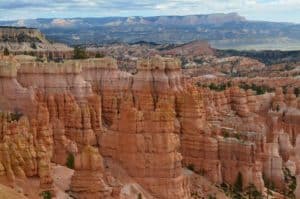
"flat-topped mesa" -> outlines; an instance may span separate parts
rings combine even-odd
[[[30,62],[26,62],[22,63],[18,72],[18,80],[20,84],[27,88],[32,87],[36,89],[40,90],[46,94],[56,93],[71,92],[75,97],[79,101],[85,101],[86,97],[91,96],[92,94],[92,88],[90,84],[84,80],[81,74],[82,70],[82,66],[80,62],[72,60],[61,63],[54,63],[52,62],[48,63]]]
[[[1,54],[4,49],[8,49],[12,54],[24,54],[24,52],[29,52],[39,57],[48,57],[52,59],[61,58],[71,58],[73,54],[73,49],[64,44],[55,43],[49,42],[46,38],[38,29],[21,27],[0,27],[0,48]]]
[[[48,43],[48,42],[45,37],[38,29],[22,27],[0,27],[0,42],[6,42],[4,41],[13,42],[17,42],[15,43],[24,42],[41,42]]]

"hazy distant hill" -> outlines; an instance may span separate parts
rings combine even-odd
[[[86,44],[122,42],[134,43],[140,41],[152,42],[165,44],[166,43],[175,43],[179,44],[189,42],[195,40],[207,40],[215,47],[223,49],[225,48],[240,49],[269,49],[296,50],[300,50],[300,24],[267,22],[259,21],[249,21],[235,13],[228,14],[193,15],[185,16],[168,16],[146,17],[117,17],[95,18],[52,19],[37,19],[0,22],[0,25],[5,25],[24,26],[38,28],[50,39],[59,42],[64,42],[68,44]]]

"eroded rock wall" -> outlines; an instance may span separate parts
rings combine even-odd
[[[40,181],[40,191],[49,190],[55,193],[51,172],[51,163],[65,165],[70,155],[75,157],[75,170],[71,184],[71,191],[79,198],[105,197],[120,198],[123,186],[113,173],[109,175],[107,160],[111,160],[123,168],[127,175],[149,192],[154,198],[190,198],[190,182],[182,167],[192,167],[195,171],[214,183],[223,183],[234,184],[239,174],[243,175],[244,188],[253,183],[260,191],[264,190],[263,176],[273,182],[278,191],[284,189],[284,169],[288,168],[299,177],[299,158],[297,154],[299,147],[299,101],[289,89],[286,95],[279,89],[272,95],[256,96],[252,90],[245,91],[237,87],[232,87],[224,91],[217,92],[204,88],[200,89],[190,83],[181,75],[180,62],[176,59],[157,57],[149,59],[139,60],[137,67],[138,72],[133,75],[119,70],[116,61],[110,58],[69,61],[62,63],[40,63],[29,61],[19,61],[9,57],[1,62],[0,74],[1,142],[0,140],[1,156],[0,173],[3,177],[0,181],[13,183],[20,178],[24,179],[38,176]]]

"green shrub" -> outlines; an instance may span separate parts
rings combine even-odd
[[[10,113],[11,120],[14,121],[19,121],[20,119],[23,115],[24,114],[16,110],[14,113]]]
[[[246,189],[246,195],[247,195],[249,199],[263,199],[263,197],[262,193],[259,192],[254,184],[250,184]]]
[[[204,63],[204,59],[202,58],[197,58],[193,60],[195,61],[194,62],[200,65]]]
[[[96,53],[95,58],[102,58],[106,56],[102,53],[98,53],[100,52]]]
[[[267,92],[273,92],[274,90],[274,89],[264,85],[260,86],[259,86],[255,84],[253,84],[249,85],[244,82],[242,82],[239,86],[241,89],[248,90],[250,89],[256,92],[256,95],[261,95],[266,93]]]
[[[75,159],[73,154],[71,153],[70,152],[67,158],[66,165],[66,166],[71,169],[74,169],[74,165]]]
[[[263,180],[266,188],[269,190],[275,191],[275,187],[274,183],[270,180],[264,175],[263,176]]]
[[[41,195],[42,195],[43,199],[51,199],[52,197],[52,196],[50,191],[43,191]]]
[[[295,196],[295,190],[297,186],[297,184],[296,177],[292,175],[289,169],[288,168],[284,168],[283,170],[285,182],[285,186],[284,195],[288,197],[289,198],[293,199],[297,198]]]
[[[241,137],[240,133],[236,133],[235,135],[234,133],[234,137],[239,140],[241,139]]]
[[[223,83],[218,85],[214,84],[216,83],[212,83],[208,86],[210,90],[220,91],[224,91],[227,87],[227,85]]]
[[[226,138],[230,137],[230,133],[227,131],[223,131],[223,137]]]
[[[230,87],[232,87],[232,82],[230,80],[228,83],[227,81],[227,85],[228,89]]]
[[[35,43],[31,43],[30,47],[33,49],[37,49],[37,47]]]
[[[89,57],[87,56],[85,48],[83,48],[76,46],[74,49],[74,53],[73,58],[76,59],[85,59]]]

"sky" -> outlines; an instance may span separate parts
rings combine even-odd
[[[259,20],[268,21],[287,22],[300,23],[300,0],[0,0],[0,20],[30,19],[41,18],[64,18],[87,17],[127,16],[147,16],[170,15],[186,15],[199,14],[222,13],[236,12],[250,20]]]

